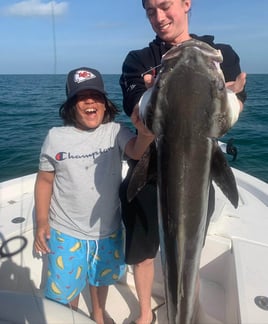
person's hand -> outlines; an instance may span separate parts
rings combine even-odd
[[[144,136],[149,136],[154,137],[154,136],[151,132],[145,125],[141,119],[139,115],[139,107],[140,106],[136,105],[133,110],[131,117],[131,120],[134,126],[138,131],[138,133],[143,135]]]
[[[237,76],[235,81],[226,82],[226,88],[230,90],[235,94],[236,94],[242,91],[243,90],[246,83],[246,73],[244,72],[242,72]],[[242,101],[238,100],[239,104],[239,114],[243,109],[244,105]],[[238,116],[237,117],[238,119]]]
[[[237,76],[235,81],[226,82],[226,88],[227,88],[234,92],[234,93],[238,93],[242,91],[243,90],[246,83],[246,73],[244,72],[242,72]]]
[[[46,254],[51,252],[47,244],[47,241],[50,237],[50,227],[48,223],[45,224],[37,227],[35,237],[34,246],[36,253],[41,253]]]
[[[152,74],[145,74],[147,75],[143,75],[145,76],[143,77],[145,85],[147,89],[153,86],[155,78],[154,77]]]

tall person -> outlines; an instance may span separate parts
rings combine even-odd
[[[173,46],[193,38],[203,41],[215,48],[221,50],[223,57],[223,61],[221,65],[225,78],[227,87],[233,91],[233,106],[237,117],[242,110],[246,96],[244,88],[246,80],[246,73],[241,73],[239,57],[230,45],[220,44],[215,44],[213,35],[200,37],[189,33],[188,23],[189,13],[191,9],[191,0],[141,0],[152,28],[156,35],[155,39],[146,47],[142,49],[130,51],[124,60],[120,82],[123,94],[123,107],[128,117],[139,108],[139,103],[148,87],[152,86],[154,78],[157,75],[162,56]],[[130,204],[126,198],[126,189],[133,169],[137,161],[133,160],[129,164],[129,172],[120,189],[120,196],[122,204],[122,213],[126,231],[126,263],[134,266],[134,277],[140,308],[140,314],[134,323],[141,324],[146,324],[155,322],[155,317],[151,309],[151,298],[154,273],[154,261],[159,245],[156,183],[148,183]],[[214,190],[211,184],[208,217],[208,223],[214,209]]]

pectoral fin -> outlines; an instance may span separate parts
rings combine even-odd
[[[157,175],[156,156],[156,150],[155,143],[152,143],[148,148],[133,170],[128,186],[127,193],[127,198],[129,202],[136,196],[138,192],[140,192],[145,185],[150,182],[156,182]]]
[[[236,209],[238,206],[239,197],[235,178],[233,173],[224,155],[219,146],[215,143],[214,151],[212,159],[211,172],[212,178],[232,204]]]

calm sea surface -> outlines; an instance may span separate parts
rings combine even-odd
[[[40,148],[49,128],[63,124],[58,115],[59,108],[65,99],[65,75],[0,75],[0,182],[32,173],[37,171]],[[227,157],[230,161],[230,165],[268,182],[268,75],[252,74],[247,77],[247,93],[248,97],[243,112],[240,116],[239,120],[234,126],[221,140],[226,141],[234,137],[234,144],[238,150],[237,160],[232,163],[231,158]],[[109,97],[120,109],[122,106],[122,97],[120,87],[118,83],[119,75],[104,75],[104,80]],[[128,118],[122,112],[117,119],[131,126]]]

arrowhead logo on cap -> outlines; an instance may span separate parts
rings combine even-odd
[[[95,78],[97,77],[92,73],[86,70],[79,70],[77,71],[76,72],[74,76],[74,82],[79,83]]]

